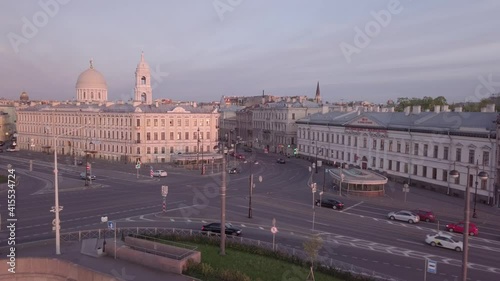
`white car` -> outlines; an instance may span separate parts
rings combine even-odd
[[[416,223],[418,223],[420,220],[419,216],[409,211],[403,210],[401,211],[395,212],[391,212],[388,214],[388,218],[392,220],[396,220],[405,221],[411,224]]]
[[[460,252],[463,250],[463,243],[464,242],[455,240],[451,235],[440,232],[437,234],[433,234],[435,235],[428,234],[425,240],[426,243],[434,247],[441,247],[451,249]]]
[[[166,171],[162,170],[157,170],[153,172],[153,176],[156,177],[167,177],[167,175],[168,175]]]

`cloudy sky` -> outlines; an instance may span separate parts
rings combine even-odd
[[[134,74],[142,49],[153,72],[153,97],[202,101],[220,100],[221,95],[260,95],[263,90],[272,95],[313,95],[319,80],[323,99],[331,102],[365,100],[380,103],[401,97],[445,96],[449,102],[479,99],[500,91],[500,0],[445,0],[441,1],[381,0],[348,1],[326,0],[170,0],[156,1],[39,0],[35,1],[3,1],[0,13],[0,65],[0,97],[17,99],[22,91],[27,91],[31,99],[74,99],[76,78],[89,67],[89,59],[93,58],[95,68],[107,79],[109,100],[127,100],[133,97]]]

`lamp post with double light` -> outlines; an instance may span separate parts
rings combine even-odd
[[[467,281],[468,259],[468,246],[470,214],[470,199],[469,182],[469,178],[470,170],[471,166],[467,166],[467,176],[465,190],[465,196],[464,219],[463,242],[462,269],[462,281]],[[482,180],[486,180],[488,178],[488,174],[482,170],[480,173],[477,165],[472,168],[476,168],[476,188],[478,183],[478,178]],[[455,169],[449,172],[451,178],[455,179],[459,177],[459,172]]]

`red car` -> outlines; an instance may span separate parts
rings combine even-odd
[[[464,222],[460,222],[456,224],[451,223],[446,225],[446,229],[450,232],[452,232],[463,233],[464,229]],[[469,235],[472,236],[477,236],[478,234],[478,229],[474,223],[469,223]]]
[[[435,222],[436,220],[436,218],[433,212],[429,210],[418,209],[411,212],[419,216],[421,222],[422,221],[431,222]]]

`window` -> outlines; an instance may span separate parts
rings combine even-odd
[[[438,155],[439,149],[438,145],[434,145],[433,158],[438,158]]]
[[[354,147],[357,147],[358,143],[357,145],[358,139],[357,137],[354,137]]]
[[[388,170],[392,170],[392,160],[389,160],[388,163]]]
[[[348,146],[351,146],[351,136],[348,136]]]
[[[146,140],[149,141],[151,140],[151,133],[147,132],[146,135]]]
[[[136,126],[139,127],[140,127],[140,119],[136,119]]]
[[[458,175],[455,179],[455,184],[460,184],[460,174],[458,174]]]
[[[418,155],[419,153],[418,154],[419,144],[417,143],[415,144],[414,145],[414,155]]]
[[[169,125],[172,126],[174,125],[173,119],[169,119]]]
[[[432,168],[432,179],[437,179],[437,168]]]
[[[383,169],[384,161],[383,157],[382,159],[381,157],[379,160],[379,168],[382,169]]]
[[[448,171],[446,170],[442,170],[442,180],[446,182],[448,180],[447,176],[448,178]]]
[[[137,133],[137,141],[140,142],[141,138],[140,133]]]
[[[193,126],[195,126],[196,128],[197,124],[197,119],[194,119],[193,122]]]
[[[174,153],[174,148],[171,146],[169,149],[170,153]]]
[[[408,173],[409,171],[409,165],[410,164],[406,163],[404,165],[404,173]]]
[[[363,139],[363,148],[366,148],[367,146],[367,139],[365,136]]]
[[[174,132],[170,132],[170,140],[174,140]]]
[[[449,149],[448,147],[444,147],[443,150],[443,158],[444,160],[448,160],[449,156]]]
[[[473,185],[473,183],[474,175],[469,175],[468,184],[469,187],[472,187]]]
[[[461,150],[462,152],[461,148],[457,148],[456,151],[456,161],[461,162]]]
[[[210,140],[210,132],[206,132],[206,139],[209,140]],[[294,139],[292,138],[291,144],[294,144]]]
[[[185,132],[185,140],[189,140],[189,132]]]
[[[182,120],[181,119],[177,119],[177,125],[178,127],[182,126]]]
[[[381,141],[380,139],[380,150],[382,150],[383,152],[384,148],[384,143],[386,142],[382,139]]]
[[[423,177],[427,177],[427,166],[423,166],[422,169],[423,167],[423,171],[422,175]]]
[[[389,152],[392,152],[393,142],[392,140],[389,140],[389,147],[388,148]]]
[[[185,126],[188,127],[189,127],[189,122],[190,124],[189,119],[185,119]]]
[[[370,166],[375,167],[376,167],[376,157],[372,157],[372,165]]]
[[[377,140],[374,139],[372,142],[372,149],[375,150],[376,150],[377,146]]]
[[[345,137],[346,136],[342,135],[342,145],[346,144],[345,143]]]
[[[158,154],[158,147],[154,147],[154,154]]]
[[[292,113],[292,120],[295,120],[295,113]]]
[[[165,150],[166,151],[165,147],[161,147],[161,153],[164,154],[165,154]]]
[[[140,151],[140,147],[137,147],[136,152],[139,156],[141,152]]]
[[[484,166],[489,166],[489,152],[487,151],[483,151],[483,157],[482,162]]]
[[[469,152],[469,164],[474,164],[475,162],[475,150],[470,149]]]
[[[158,139],[158,134],[156,131],[154,134],[154,140],[157,141]]]
[[[418,166],[417,165],[413,165],[413,175],[418,175]]]
[[[166,125],[165,120],[166,119],[161,119],[161,126],[164,127],[165,127],[165,123]]]
[[[198,139],[198,135],[197,132],[193,132],[193,140],[197,140]]]
[[[158,125],[158,119],[154,119],[154,126],[157,127]]]
[[[165,140],[165,132],[161,132],[161,140]]]
[[[177,134],[177,140],[181,140],[181,134],[179,131]]]
[[[146,126],[149,127],[151,126],[151,121],[152,120],[148,119],[146,121]]]
[[[396,164],[396,171],[399,172],[400,172],[400,163],[401,165],[400,161],[397,161]]]
[[[428,155],[428,145],[426,144],[424,144],[423,152],[423,156],[427,157]]]
[[[401,151],[401,145],[400,141],[397,141],[397,146],[396,144],[397,148],[397,152],[400,153]]]
[[[189,153],[189,148],[187,145],[185,148],[185,153]]]

